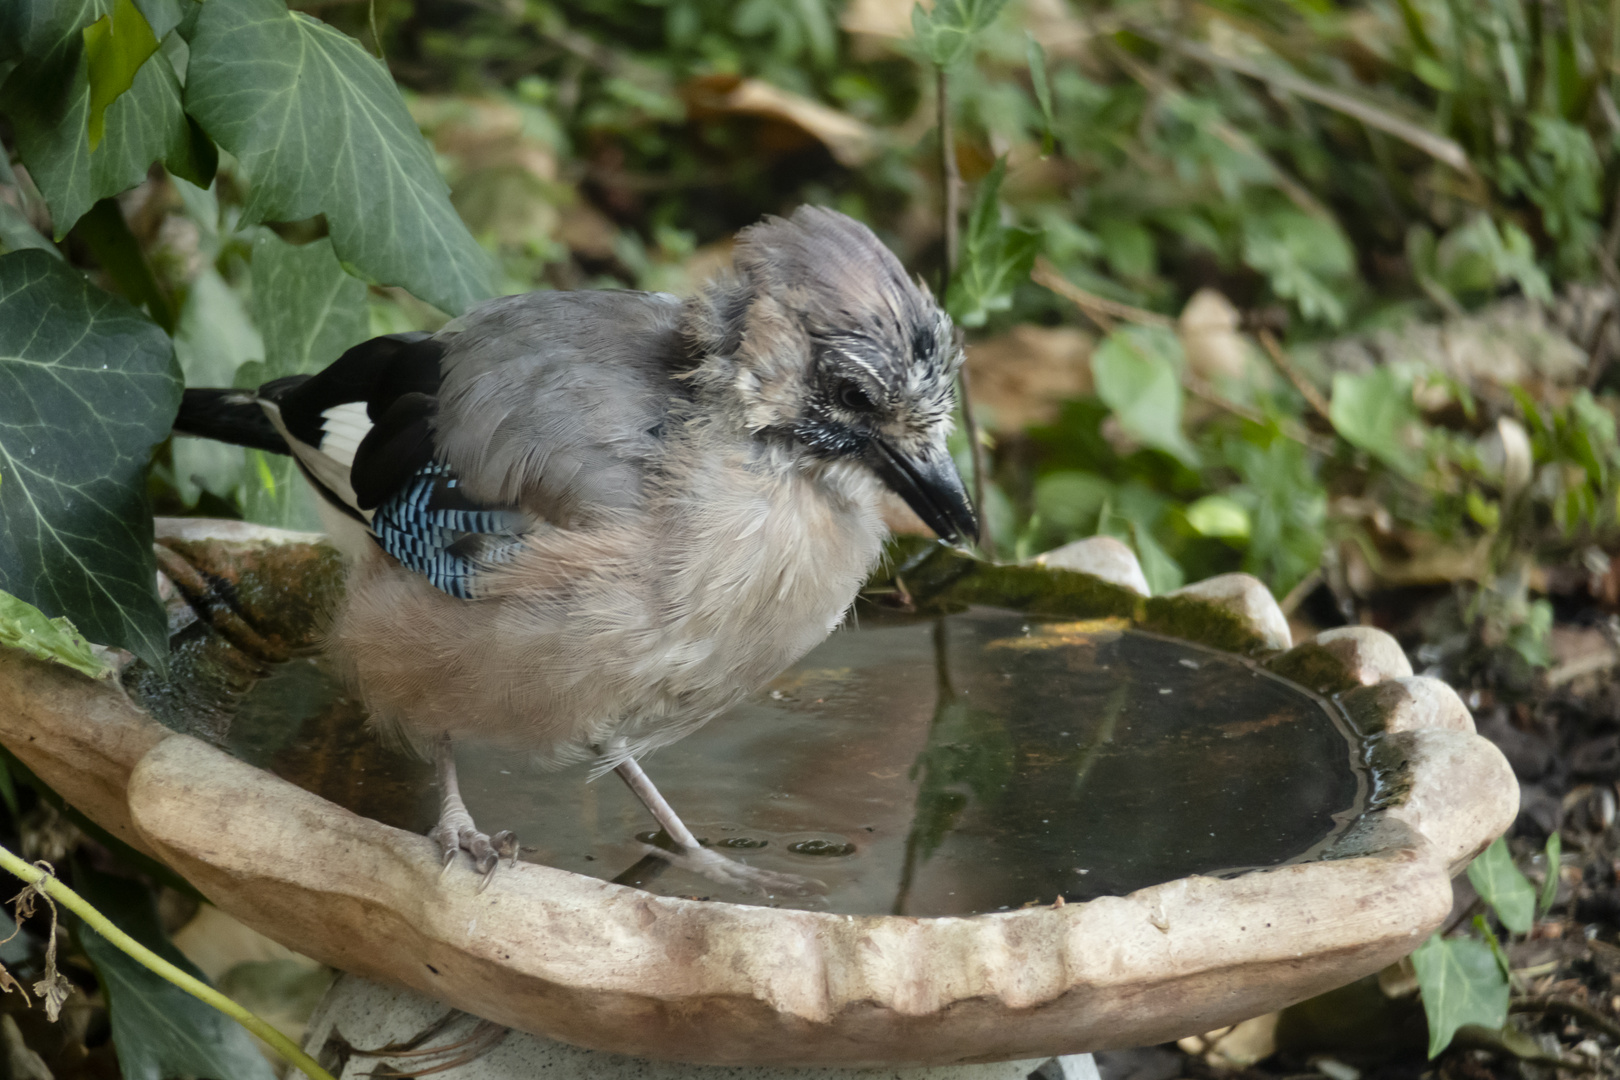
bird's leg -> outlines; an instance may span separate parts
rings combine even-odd
[[[441,794],[441,807],[439,821],[428,834],[441,848],[446,869],[459,851],[466,851],[472,859],[475,869],[488,879],[504,855],[515,864],[518,846],[515,835],[509,830],[500,831],[492,837],[478,830],[460,795],[451,737],[445,733],[435,745],[435,761],[437,780]]]
[[[647,850],[684,869],[690,870],[718,883],[753,893],[804,895],[825,892],[826,886],[818,880],[759,869],[704,848],[682,821],[634,759],[626,759],[614,768],[618,775],[647,808],[664,831],[680,850],[673,852],[647,845]]]

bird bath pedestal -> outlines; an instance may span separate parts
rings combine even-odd
[[[868,590],[855,620],[750,704],[651,759],[648,768],[700,837],[746,860],[824,880],[824,897],[747,899],[643,856],[646,822],[615,783],[532,771],[514,754],[469,749],[462,757],[462,788],[484,828],[511,828],[537,848],[482,888],[463,864],[442,874],[426,829],[435,807],[428,767],[380,746],[314,651],[321,608],[339,583],[335,555],[316,537],[219,522],[167,521],[159,524],[159,560],[171,598],[174,658],[167,681],[135,664],[99,683],[9,650],[0,655],[0,742],[108,832],[166,863],[237,920],[347,973],[311,1030],[332,1063],[447,1005],[545,1039],[509,1041],[516,1076],[575,1062],[580,1076],[767,1076],[792,1067],[957,1067],[916,1077],[1009,1077],[1058,1055],[1155,1043],[1233,1023],[1334,988],[1401,958],[1436,928],[1451,907],[1450,878],[1512,821],[1519,799],[1510,768],[1445,684],[1414,676],[1394,640],[1371,628],[1343,628],[1292,647],[1286,622],[1259,582],[1234,574],[1148,598],[1130,555],[1099,539],[1048,555],[1044,566],[990,567],[929,544],[899,548],[894,572]],[[631,1058],[739,1067],[737,1072],[649,1065]]]

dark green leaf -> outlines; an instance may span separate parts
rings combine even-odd
[[[1429,1054],[1431,1059],[1448,1046],[1459,1027],[1472,1024],[1491,1029],[1501,1029],[1506,1019],[1511,986],[1487,943],[1469,938],[1444,939],[1435,934],[1411,955],[1417,977],[1430,1033]]]
[[[208,0],[197,19],[185,93],[186,107],[215,141],[235,155],[250,182],[244,221],[295,221],[325,214],[336,256],[376,282],[401,286],[452,314],[491,294],[491,265],[453,209],[430,152],[385,68],[353,40],[307,15],[289,12],[280,0]]]
[[[264,337],[265,364],[241,375],[257,384],[276,378],[318,372],[348,348],[370,336],[365,285],[342,270],[327,239],[298,247],[288,244],[266,231],[253,244],[254,318]],[[313,497],[289,457],[249,450],[243,509],[247,519],[282,527],[318,530],[321,526],[312,501]]]
[[[27,15],[24,30],[30,43],[22,60],[0,88],[0,108],[13,122],[18,151],[50,208],[57,239],[63,237],[95,202],[141,183],[154,160],[160,160],[173,172],[207,182],[213,171],[212,145],[200,136],[182,113],[179,81],[163,50],[152,53],[135,73],[128,89],[105,107],[103,138],[93,151],[89,133],[92,102],[91,71],[82,28],[112,13],[115,0],[70,0],[50,8],[48,15]]]
[[[94,653],[90,645],[67,618],[48,619],[38,608],[0,590],[0,645],[18,648],[40,659],[58,662],[93,678],[98,678],[110,670]]]
[[[1112,409],[1124,430],[1145,444],[1165,451],[1194,466],[1199,455],[1183,434],[1181,423],[1183,395],[1180,379],[1182,356],[1181,345],[1173,332],[1155,327],[1128,327],[1111,334],[1093,353],[1091,361],[1098,396]]]
[[[1540,891],[1538,906],[1539,913],[1544,916],[1551,908],[1556,899],[1561,865],[1562,847],[1561,834],[1555,830],[1548,836],[1545,847],[1546,877]]]
[[[994,22],[1006,0],[937,0],[930,12],[919,4],[912,10],[912,25],[917,45],[926,59],[940,67],[951,67],[970,56],[978,34]]]
[[[90,91],[89,113],[87,129],[89,147],[92,152],[100,145],[105,129],[105,112],[111,102],[129,90],[140,67],[157,51],[159,44],[151,26],[131,0],[112,0],[112,10],[82,30]]]
[[[120,1071],[125,1080],[166,1080],[177,1077],[216,1077],[231,1080],[271,1080],[276,1075],[242,1026],[145,968],[94,931],[81,925],[77,937],[95,967],[107,1002]],[[189,974],[207,983],[206,977],[166,938],[147,887],[133,880],[114,877],[75,866],[75,882],[86,899],[125,932]]]
[[[1467,873],[1477,892],[1494,909],[1504,925],[1510,932],[1518,934],[1528,933],[1534,921],[1535,892],[1531,884],[1514,863],[1505,838],[1499,837],[1469,865]]]
[[[37,250],[0,255],[0,587],[53,616],[67,616],[88,639],[129,649],[148,662],[162,667],[167,649],[167,620],[156,596],[151,517],[145,494],[145,474],[153,445],[165,438],[178,407],[181,385],[168,337],[124,302],[97,289],[58,260]]]

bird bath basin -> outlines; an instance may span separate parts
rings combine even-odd
[[[1280,612],[1252,579],[1220,577],[1168,597],[1146,598],[1104,561],[1078,559],[1102,576],[1042,567],[991,568],[930,545],[902,549],[857,618],[756,699],[646,763],[697,835],[759,865],[822,878],[829,891],[813,898],[738,897],[643,854],[648,819],[616,781],[534,771],[511,752],[464,748],[462,789],[485,828],[513,828],[533,849],[481,891],[464,865],[442,875],[425,831],[436,809],[429,767],[380,745],[363,730],[364,713],[310,652],[337,563],[315,538],[220,523],[161,522],[159,562],[174,590],[170,678],[131,666],[118,687],[8,653],[0,655],[0,741],[101,826],[170,864],[231,915],[342,970],[415,990],[497,1022],[595,1049],[685,1061],[745,1064],[946,1064],[1031,1058],[1156,1042],[1242,1020],[1353,980],[1411,951],[1450,910],[1450,876],[1505,828],[1518,808],[1513,775],[1448,687],[1412,675],[1395,643],[1375,630],[1338,630],[1291,649]]]

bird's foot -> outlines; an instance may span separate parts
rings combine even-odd
[[[503,857],[515,865],[519,847],[515,834],[509,830],[503,830],[491,836],[477,829],[470,816],[464,812],[446,813],[428,834],[441,850],[445,869],[449,867],[459,852],[466,852],[472,860],[474,869],[484,877],[486,884]]]
[[[786,894],[796,896],[819,895],[827,891],[826,884],[816,879],[757,868],[705,848],[680,847],[673,850],[648,844],[644,846],[646,851],[668,861],[673,865],[700,875],[714,882],[756,895]]]

